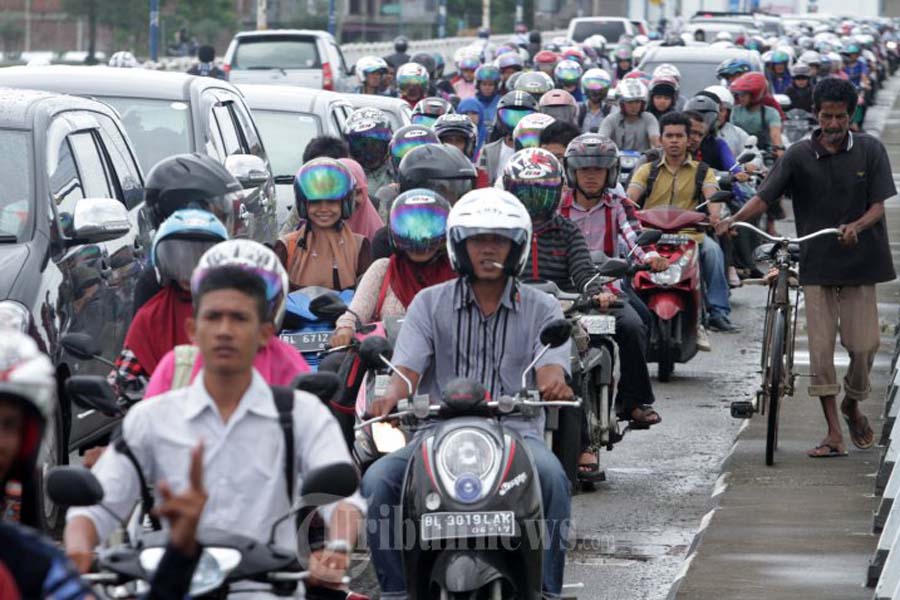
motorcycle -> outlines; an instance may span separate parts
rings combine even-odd
[[[230,591],[240,593],[242,583],[265,584],[273,594],[291,596],[310,574],[301,568],[308,560],[308,552],[322,545],[316,543],[307,546],[298,561],[296,549],[279,548],[274,542],[276,528],[295,515],[304,525],[304,532],[310,527],[314,506],[304,505],[273,523],[268,544],[231,532],[209,529],[198,533],[198,542],[204,547],[190,583],[190,597],[224,598]],[[136,597],[146,589],[163,557],[169,536],[167,531],[154,531],[99,552],[96,571],[81,576],[88,584],[105,588],[106,597],[123,598]],[[55,503],[68,506],[102,506],[103,488],[94,475],[85,468],[55,467],[47,476],[47,493]],[[304,499],[321,494],[331,499],[348,497],[356,491],[358,480],[355,468],[350,463],[337,463],[314,470],[303,480],[301,492]],[[315,591],[307,589],[306,598],[316,598]]]
[[[457,378],[445,388],[441,404],[432,406],[427,396],[416,396],[408,380],[408,397],[398,405],[398,412],[364,421],[357,428],[401,418],[421,433],[417,451],[411,455],[403,483],[402,518],[407,533],[403,545],[403,561],[409,598],[514,598],[534,600],[541,598],[543,543],[543,506],[537,473],[519,434],[502,426],[501,418],[516,414],[535,417],[548,408],[577,407],[580,402],[542,402],[537,391],[527,389],[527,376],[546,351],[569,341],[572,327],[562,318],[547,325],[539,336],[543,348],[522,374],[522,390],[515,395],[488,400],[484,388],[476,382]],[[360,356],[368,368],[388,366],[403,379],[403,375],[390,363],[391,349],[385,338],[371,337],[361,343]],[[434,422],[434,428],[424,428]]]
[[[787,119],[784,123],[784,132],[786,139],[789,143],[795,143],[807,137],[817,125],[817,118],[812,114],[800,108],[788,110],[786,114]]]
[[[341,314],[325,313],[313,311],[315,299],[337,294],[346,307],[354,296],[354,290],[346,290],[339,292],[326,288],[315,286],[308,286],[292,292],[287,296],[284,323],[279,334],[280,339],[294,346],[302,355],[312,370],[316,371],[321,360],[321,353],[325,348],[335,329],[335,321]]]
[[[641,152],[630,150],[619,150],[619,159],[620,167],[619,182],[623,187],[627,187],[627,184],[633,172],[639,163],[642,157]]]
[[[697,352],[697,338],[703,306],[699,252],[699,243],[681,231],[696,228],[707,222],[707,215],[698,210],[708,203],[702,203],[694,212],[670,206],[638,211],[637,216],[642,225],[662,231],[663,235],[650,247],[670,262],[669,268],[659,273],[639,272],[635,274],[632,284],[635,291],[647,305],[653,315],[648,361],[658,363],[658,379],[663,382],[670,381],[675,363],[687,363]],[[721,201],[730,196],[729,192],[717,192],[712,201]]]

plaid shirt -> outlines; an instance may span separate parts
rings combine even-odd
[[[635,209],[628,198],[609,191],[605,192],[602,198],[594,207],[586,209],[574,201],[573,191],[566,191],[558,211],[577,225],[584,235],[590,251],[608,251],[604,246],[609,221],[607,211],[612,220],[614,245],[612,257],[617,257],[621,246],[624,246],[627,252],[633,251],[634,257],[641,263],[657,254],[647,253],[635,243],[642,229],[636,218]]]
[[[111,385],[119,386],[122,391],[138,391],[143,389],[146,380],[149,376],[131,349],[125,347],[115,361],[116,369],[110,373],[108,379]]]

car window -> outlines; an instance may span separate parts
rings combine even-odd
[[[265,145],[275,176],[293,176],[298,170],[302,163],[302,158],[305,148],[310,140],[322,134],[322,127],[318,117],[312,114],[265,110],[255,110],[254,115]]]
[[[227,103],[221,103],[212,106],[210,126],[215,126],[221,136],[222,150],[225,156],[229,156],[235,154],[243,154],[240,138]]]
[[[621,21],[581,21],[576,23],[573,31],[572,38],[575,42],[582,42],[590,36],[598,34],[602,35],[607,39],[608,43],[615,44],[625,32],[625,24]]]
[[[316,69],[321,68],[321,60],[318,51],[315,37],[301,37],[286,35],[284,36],[268,36],[257,38],[245,38],[240,40],[231,63],[232,70],[276,69]]]
[[[83,186],[84,192],[88,197],[97,198],[109,198],[114,196],[109,184],[107,169],[93,134],[90,130],[69,135],[69,139]]]
[[[68,138],[63,137],[55,154],[55,161],[53,154],[48,154],[48,160],[53,160],[52,164],[48,164],[49,182],[49,187],[52,199],[57,207],[61,232],[65,237],[71,237],[72,231],[74,208],[77,201],[85,197],[85,193]]]
[[[33,170],[30,134],[21,131],[0,130],[0,154],[4,157],[0,164],[0,191],[0,236],[15,235],[18,241],[24,241],[31,227]]]
[[[121,117],[123,125],[134,146],[141,167],[146,174],[161,160],[172,155],[191,152],[192,146],[191,115],[189,103],[178,101],[115,97],[103,97],[102,100],[115,108]]]
[[[264,156],[263,144],[261,142],[252,118],[247,108],[239,101],[230,102],[230,107],[236,122],[239,124],[244,141],[246,145],[245,152],[258,156]]]
[[[112,119],[104,115],[99,114],[95,116],[100,125],[100,135],[104,145],[114,173],[112,178],[117,198],[123,202],[129,210],[140,204],[143,198],[143,188],[140,172],[129,149],[126,141],[119,128]]]
[[[649,61],[640,65],[641,70],[651,74],[655,68],[664,63],[674,64],[679,70],[681,74],[680,87],[680,94],[688,99],[706,87],[719,84],[716,74],[716,68],[721,61],[721,57],[711,58],[710,62],[681,62],[666,60],[665,56],[661,54],[654,56],[653,62]]]
[[[346,63],[344,56],[339,46],[333,42],[329,42],[330,45],[334,54],[336,54],[340,62],[341,74],[349,74],[349,70]]]

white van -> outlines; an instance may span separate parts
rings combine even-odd
[[[593,35],[599,34],[605,37],[609,45],[617,45],[619,38],[623,35],[635,36],[641,33],[629,19],[622,17],[585,17],[581,18],[575,18],[570,21],[566,37],[576,43],[582,42],[587,38]]]

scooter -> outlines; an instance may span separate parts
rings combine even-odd
[[[540,334],[542,349],[522,374],[522,388],[518,395],[487,400],[485,388],[472,380],[456,379],[445,387],[441,404],[432,406],[427,396],[415,396],[411,382],[407,381],[408,397],[398,405],[398,412],[363,422],[357,428],[397,419],[404,420],[420,433],[405,473],[401,522],[407,524],[402,557],[410,599],[451,598],[541,599],[544,522],[541,492],[537,474],[519,434],[502,426],[502,418],[516,414],[537,418],[546,408],[578,407],[579,402],[542,402],[537,391],[527,389],[527,376],[546,351],[569,341],[572,326],[564,319],[550,322]],[[371,337],[361,343],[360,356],[369,369],[384,365],[403,376],[390,362],[391,348],[385,338]]]
[[[809,135],[818,123],[817,118],[809,112],[799,108],[789,110],[786,114],[787,119],[784,124],[784,133],[786,138],[789,143],[794,143],[803,139]]]
[[[619,161],[620,167],[619,182],[626,188],[627,184],[634,170],[637,166],[642,156],[640,152],[631,150],[619,150]]]
[[[654,316],[647,360],[658,364],[658,379],[663,382],[670,381],[675,363],[686,363],[698,352],[697,339],[703,305],[698,243],[681,231],[689,229],[695,229],[707,222],[707,215],[697,210],[691,211],[670,206],[638,211],[637,217],[644,226],[659,230],[664,233],[651,248],[671,263],[667,270],[658,273],[640,272],[635,275],[632,282],[633,288],[646,304]],[[721,201],[730,196],[729,192],[717,192],[712,201]],[[701,209],[707,202],[696,207]]]
[[[294,291],[287,296],[284,323],[279,336],[282,340],[294,346],[302,355],[313,371],[317,371],[321,358],[320,354],[324,350],[335,329],[335,321],[340,315],[316,313],[311,305],[318,297],[336,295],[348,306],[354,295],[354,290],[346,290],[339,292],[326,288],[315,286],[310,286]]]

